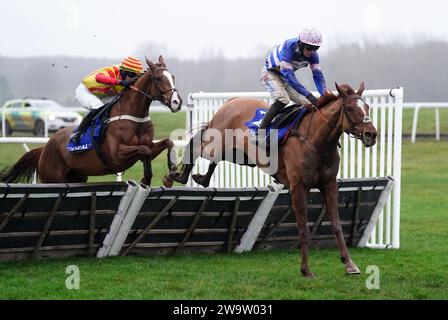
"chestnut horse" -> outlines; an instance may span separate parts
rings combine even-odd
[[[278,169],[276,173],[271,175],[278,181],[289,188],[292,197],[291,201],[295,213],[299,231],[299,237],[302,255],[301,272],[306,277],[314,277],[308,265],[308,244],[310,233],[307,223],[307,200],[311,188],[318,188],[323,196],[327,212],[329,216],[339,249],[342,261],[348,274],[359,274],[360,270],[352,260],[345,243],[340,221],[337,203],[338,196],[337,177],[340,158],[338,150],[338,142],[343,132],[350,134],[361,140],[366,147],[373,146],[376,142],[377,132],[369,116],[369,107],[361,96],[365,86],[362,82],[356,93],[348,84],[339,86],[336,82],[336,86],[339,96],[327,91],[323,97],[319,98],[321,103],[319,108],[305,114],[299,127],[293,130],[282,145],[278,146]],[[215,114],[212,119],[204,129],[191,139],[187,147],[190,152],[188,160],[184,155],[182,172],[171,172],[164,177],[164,185],[170,186],[173,180],[182,183],[186,183],[194,164],[194,160],[200,155],[206,158],[216,160],[211,162],[208,171],[205,175],[196,174],[192,178],[198,183],[207,187],[217,163],[216,157],[206,150],[215,140],[206,140],[202,137],[211,129],[220,132],[222,140],[225,129],[238,130],[243,130],[245,136],[237,142],[227,141],[220,142],[222,154],[231,149],[241,150],[249,157],[249,130],[244,124],[254,116],[256,108],[268,108],[265,102],[249,98],[235,98],[225,102]],[[199,143],[194,145],[193,141],[199,134]],[[208,149],[216,153],[220,151],[213,147]],[[253,160],[254,165],[259,160]]]
[[[5,170],[0,174],[0,182],[30,182],[36,169],[40,182],[47,183],[86,182],[89,176],[94,176],[119,173],[129,168],[139,160],[144,163],[144,176],[141,182],[150,185],[152,176],[151,161],[166,149],[171,150],[173,143],[168,138],[156,143],[153,142],[154,128],[149,116],[149,106],[154,99],[161,102],[173,112],[180,111],[182,100],[174,85],[174,78],[168,70],[161,55],[156,65],[146,58],[149,68],[135,83],[131,88],[126,90],[111,106],[108,127],[103,140],[97,150],[93,149],[80,153],[69,152],[66,147],[72,133],[73,127],[64,128],[55,133],[43,147],[33,149],[22,156],[12,167]],[[168,166],[171,167],[170,152],[168,152]]]

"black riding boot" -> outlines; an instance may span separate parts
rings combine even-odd
[[[78,144],[80,139],[82,135],[87,129],[91,122],[95,114],[95,110],[91,110],[82,120],[80,124],[76,130],[72,135],[71,137],[71,141],[76,144]]]
[[[262,129],[266,130],[269,125],[274,118],[280,111],[285,105],[284,103],[277,100],[275,100],[275,101],[270,107],[262,120],[256,135],[251,136],[251,143],[256,144],[257,140],[258,142],[262,142],[258,140],[262,139],[261,137],[259,138],[258,132]]]

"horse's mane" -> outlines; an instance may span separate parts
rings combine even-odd
[[[327,104],[332,101],[337,100],[339,97],[339,95],[335,94],[332,92],[328,90],[326,91],[325,91],[324,95],[319,98],[322,102],[321,103],[322,106]]]
[[[320,99],[322,99],[322,101],[321,105],[323,106],[329,103],[330,102],[337,100],[340,97],[339,94],[333,92],[329,90],[328,89]],[[350,85],[346,84],[342,84],[338,86],[343,90],[349,95],[351,95],[356,94],[356,93],[352,87]]]

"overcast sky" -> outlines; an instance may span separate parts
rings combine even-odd
[[[186,59],[198,57],[207,52],[219,53],[230,58],[258,55],[260,50],[270,48],[287,38],[294,37],[305,27],[318,27],[324,35],[324,50],[342,43],[357,41],[363,37],[373,40],[390,42],[400,39],[407,44],[417,37],[448,40],[448,5],[446,1],[436,0],[338,0],[329,1],[267,0],[115,0],[1,0],[0,31],[0,55],[17,57],[43,55],[60,55],[119,58],[134,53],[144,43],[155,43],[168,48],[170,54]]]

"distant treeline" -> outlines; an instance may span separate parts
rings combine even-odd
[[[436,41],[425,41],[412,45],[368,44],[360,46],[354,44],[341,46],[332,50],[321,49],[321,65],[329,87],[334,90],[334,82],[347,83],[355,87],[364,80],[367,89],[378,89],[402,86],[405,91],[405,101],[448,101],[448,64],[446,63],[448,54],[448,42]],[[119,63],[122,57],[115,60],[109,59],[82,58],[61,56],[51,57],[17,58],[0,56],[0,103],[7,99],[26,96],[45,97],[55,99],[66,105],[76,105],[73,92],[83,76],[101,67]],[[209,57],[202,60],[184,60],[170,56],[165,59],[168,67],[176,77],[176,85],[185,99],[188,93],[200,91],[216,92],[231,91],[264,91],[259,79],[260,71],[266,57],[266,51],[255,58],[227,59],[219,56]],[[297,77],[310,89],[315,90],[310,71],[306,68],[297,72]],[[150,58],[155,60],[156,56]]]

